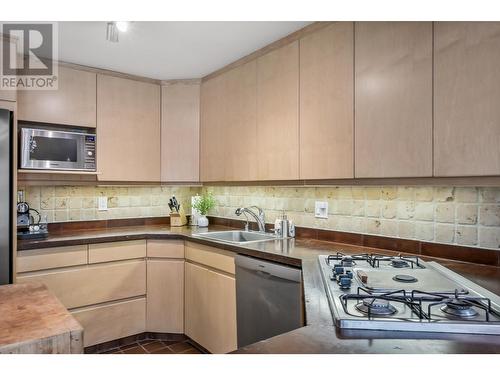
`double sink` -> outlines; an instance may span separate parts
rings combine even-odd
[[[235,244],[244,244],[263,241],[269,241],[273,240],[282,239],[275,235],[266,233],[249,231],[237,230],[229,231],[210,232],[193,234],[193,237],[197,237],[202,238],[209,240],[225,242]]]

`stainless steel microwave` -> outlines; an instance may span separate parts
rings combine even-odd
[[[74,171],[96,171],[96,135],[93,134],[35,128],[22,128],[20,131],[20,168],[25,169],[69,170]]]

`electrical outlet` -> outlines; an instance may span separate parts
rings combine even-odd
[[[315,217],[318,218],[323,218],[327,219],[328,217],[328,202],[316,201],[315,204]]]
[[[99,197],[98,198],[98,211],[107,211],[108,207],[107,206],[107,202],[108,200],[106,196],[101,196]]]

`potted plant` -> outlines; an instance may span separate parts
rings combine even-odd
[[[207,192],[208,193],[204,193],[194,202],[193,207],[195,209],[199,212],[200,216],[198,219],[198,227],[207,227],[209,223],[206,216],[210,209],[214,207],[216,203],[215,199],[211,193]]]

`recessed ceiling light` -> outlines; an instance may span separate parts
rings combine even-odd
[[[126,32],[128,30],[129,22],[125,21],[118,21],[115,23],[117,28],[120,32]]]

